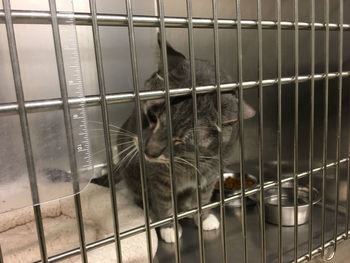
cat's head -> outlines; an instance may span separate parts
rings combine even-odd
[[[218,133],[222,132],[223,143],[224,145],[236,140],[238,129],[238,100],[235,92],[222,93],[221,97],[222,105],[221,109],[222,119],[222,130],[218,128],[217,123],[218,117],[216,92],[197,95],[197,105],[198,127],[196,130],[197,134],[199,151],[207,155],[216,156],[218,147]],[[150,161],[155,161],[168,158],[168,139],[167,141],[168,132],[167,117],[164,97],[161,99],[149,100],[142,102],[142,108],[144,116],[144,125],[143,129],[146,159]],[[188,155],[193,155],[194,150],[193,121],[193,102],[191,94],[188,95],[175,97],[171,97],[172,138],[175,155],[184,157]],[[170,89],[191,88],[191,73],[190,61],[181,53],[167,43],[167,53],[169,85]],[[210,62],[203,60],[195,60],[195,68],[196,86],[215,85],[215,67]],[[152,74],[145,84],[147,90],[165,90],[165,83],[163,69],[163,65],[160,61],[158,71]],[[244,102],[244,119],[254,117],[255,110]],[[230,77],[221,70],[221,83],[227,83],[232,82]]]

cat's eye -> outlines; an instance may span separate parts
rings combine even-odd
[[[149,122],[153,124],[157,122],[157,116],[150,110],[148,110],[147,113],[147,117],[149,121]]]

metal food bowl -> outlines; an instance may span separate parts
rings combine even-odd
[[[225,173],[223,174],[224,184],[224,197],[227,198],[235,195],[239,195],[241,193],[240,182],[240,173],[238,172],[235,172],[231,173]],[[248,190],[256,186],[257,184],[257,178],[254,176],[250,174],[245,174],[245,178],[249,180],[253,184],[251,185],[244,189]],[[214,189],[213,195],[213,199],[219,202],[220,198],[219,179]],[[242,202],[241,198],[238,198],[231,201],[227,204],[227,206],[234,207],[240,207],[242,206]],[[231,179],[237,180],[238,183],[239,181],[239,187],[231,188],[230,188],[225,187],[227,180],[233,180]],[[246,201],[246,206],[253,205],[257,202],[255,200],[247,196],[245,199]]]
[[[294,188],[292,184],[283,185],[281,189],[281,199],[282,219],[281,224],[284,226],[294,226]],[[276,187],[265,190],[264,202],[265,204],[265,211],[266,221],[273,224],[278,224],[278,189],[279,188]],[[297,192],[297,214],[297,224],[300,225],[305,224],[309,219],[310,208],[309,197],[309,188],[303,186],[299,186]],[[312,195],[313,205],[320,201],[320,194],[314,187],[312,190]]]

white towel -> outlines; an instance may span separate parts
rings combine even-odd
[[[24,208],[0,214],[0,241],[5,263],[12,263],[31,262],[40,259],[36,232],[33,211],[31,207]],[[74,248],[79,247],[78,229],[77,227],[73,197],[69,197],[41,205],[46,244],[49,256]],[[85,237],[88,243],[104,238],[113,234],[113,222],[109,189],[91,184],[81,194],[81,201],[84,221]],[[120,230],[121,232],[144,224],[144,216],[143,211],[134,204],[128,196],[126,191],[117,191],[117,199]],[[144,263],[147,259],[147,245],[145,233],[142,233],[122,240],[121,246],[123,262],[138,263]],[[88,252],[89,262],[104,263],[116,262],[115,244],[110,244]],[[152,258],[157,250],[157,236],[153,229],[151,233],[152,245]],[[75,256],[62,262],[76,263],[81,262],[80,256]],[[58,187],[71,187],[70,183],[61,184],[55,184],[55,190]]]

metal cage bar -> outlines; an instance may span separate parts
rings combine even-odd
[[[294,61],[295,81],[294,85],[295,91],[294,95],[295,99],[294,110],[294,136],[293,153],[294,157],[293,158],[294,162],[293,163],[294,189],[293,193],[294,199],[294,260],[296,263],[298,256],[298,180],[297,176],[298,168],[298,154],[299,146],[298,148],[299,138],[299,125],[298,127],[299,121],[299,83],[297,79],[299,75],[299,29],[298,25],[299,19],[299,0],[294,0],[294,17],[295,21],[294,44]],[[312,188],[308,190],[312,192]]]
[[[213,12],[214,30],[213,29],[214,37],[214,54],[215,76],[216,91],[217,123],[218,131],[222,130],[222,101],[220,88],[221,84],[221,80],[219,59],[220,55],[219,42],[218,12],[218,4],[217,0],[213,0],[212,3]],[[224,263],[228,262],[227,251],[226,226],[225,210],[224,195],[224,187],[223,170],[222,155],[223,157],[222,147],[223,137],[220,131],[218,134],[218,169],[219,175],[220,197],[220,222],[221,238],[222,254],[222,258]]]
[[[263,77],[263,51],[262,23],[262,11],[261,0],[258,0],[257,3],[258,25],[258,52],[259,84],[258,88],[259,96],[259,104],[258,127],[258,131],[259,163],[259,181],[260,185],[259,206],[260,221],[261,235],[261,262],[266,263],[266,241],[265,218],[264,189],[264,155],[263,157],[264,146],[263,141],[264,135],[263,126],[264,128],[263,120],[264,122],[263,110],[264,106],[263,99],[263,87],[262,83]]]
[[[238,74],[238,78],[239,84],[238,89],[239,117],[239,138],[240,152],[239,156],[240,164],[240,181],[241,195],[241,199],[242,223],[241,221],[242,229],[243,255],[243,261],[244,263],[248,262],[247,241],[247,233],[246,210],[245,187],[245,165],[244,152],[245,148],[244,139],[244,118],[243,95],[243,85],[242,87],[243,79],[243,60],[242,39],[241,16],[241,4],[240,0],[236,0],[236,5],[237,27],[237,54]]]
[[[311,68],[310,97],[310,121],[309,144],[309,174],[309,189],[313,189],[313,173],[314,151],[314,121],[315,99],[315,0],[311,0],[311,33],[310,49],[311,55]],[[312,195],[312,191],[309,191],[309,211],[310,217],[308,227],[308,258],[310,261],[312,257],[313,243],[313,215],[312,202],[313,204]]]
[[[13,23],[17,24],[49,24],[51,20],[50,16],[51,16],[50,12],[44,11],[31,11],[15,10],[10,13],[13,19]],[[127,26],[128,20],[127,15],[119,14],[97,14],[98,26]],[[143,16],[135,15],[133,18],[134,27],[159,27],[161,21],[158,16]],[[188,22],[187,18],[173,17],[166,16],[163,21],[166,27],[181,28],[188,28]],[[214,28],[214,20],[210,18],[193,18],[192,23],[194,28]],[[77,25],[91,25],[92,18],[91,14],[87,13],[75,12],[73,17]],[[219,28],[237,28],[237,21],[234,19],[218,19],[218,24]],[[242,20],[241,23],[243,29],[257,29],[258,25],[258,21],[254,20]],[[277,22],[270,20],[263,20],[261,23],[263,29],[277,29]],[[66,20],[70,20],[72,16],[59,12],[57,14],[58,22],[64,24]],[[294,22],[288,21],[281,21],[281,29],[292,30],[294,29]],[[311,29],[312,23],[304,22],[299,22],[299,26],[300,30],[306,30]],[[315,23],[315,30],[326,30],[326,24],[324,23]],[[339,30],[340,24],[330,23],[328,28],[331,30]],[[0,23],[4,23],[5,20],[5,16],[4,12],[0,10]],[[343,30],[350,31],[350,24],[343,24]]]
[[[28,112],[40,110],[59,109],[62,107],[62,99],[58,98],[57,99],[37,100],[27,101],[24,106]],[[106,95],[106,99],[108,104],[133,102],[135,99],[135,93],[130,92],[128,93],[114,93]],[[90,95],[83,98],[69,98],[68,101],[69,105],[77,105],[80,103],[86,103],[86,106],[97,106],[101,101],[101,97],[98,95]],[[242,87],[245,89],[255,88],[261,84],[263,86],[271,86],[278,83],[278,78],[273,79],[266,79],[261,81],[250,81],[242,82]],[[140,91],[140,100],[144,100],[164,98],[164,91]],[[14,103],[0,103],[0,113],[17,113],[19,109],[18,103],[12,102]],[[324,80],[326,76],[325,74],[312,74],[297,77],[299,82],[305,82],[313,79],[313,81]],[[171,89],[169,92],[171,97],[186,95],[191,95],[191,88],[182,88],[180,89]],[[216,85],[210,85],[206,86],[197,86],[196,89],[197,94],[203,94],[212,92],[216,90]],[[221,92],[231,92],[238,88],[239,84],[237,83],[230,83],[226,84],[221,84],[220,87]],[[295,76],[285,77],[280,80],[282,84],[290,84],[295,82]],[[333,79],[339,76],[339,72],[327,73],[328,79]],[[342,71],[342,77],[350,77],[350,71]]]
[[[201,263],[205,263],[205,255],[204,249],[203,230],[202,215],[201,182],[201,175],[199,172],[199,150],[197,146],[198,144],[198,138],[197,133],[198,123],[197,100],[196,84],[195,63],[194,43],[193,32],[193,26],[192,19],[193,21],[192,8],[192,0],[186,0],[186,4],[188,20],[188,37],[189,51],[190,63],[191,85],[192,95],[193,127],[193,139],[195,147],[195,153],[194,166],[196,177],[197,188],[196,189],[197,193],[198,221],[198,227],[199,249],[199,259]]]
[[[350,199],[349,201],[350,195],[350,160],[347,164],[347,190],[348,188],[347,192],[346,217],[346,221],[345,225],[346,229],[346,239],[350,238],[349,237],[348,228],[349,230],[349,224],[350,206]],[[348,156],[350,156],[350,134],[349,132],[348,141],[348,148],[347,153],[348,151]],[[348,128],[350,125],[350,121],[348,121]]]
[[[108,177],[110,189],[112,211],[113,213],[113,224],[115,239],[116,251],[116,255],[118,262],[122,262],[122,258],[119,225],[117,200],[116,199],[116,193],[113,174],[113,152],[111,146],[111,137],[109,127],[109,118],[107,102],[106,97],[106,92],[104,74],[102,57],[102,53],[99,30],[97,23],[97,9],[95,0],[90,0],[89,4],[92,17],[92,31],[93,35],[96,64],[98,78],[99,90],[101,97],[101,102],[100,100],[102,117],[103,124],[104,140],[106,151],[108,173]]]
[[[34,159],[29,126],[26,109],[20,70],[19,61],[16,44],[15,34],[11,14],[11,8],[9,0],[4,0],[2,1],[5,13],[6,27],[12,69],[14,80],[17,103],[18,103],[18,111],[20,120],[21,130],[25,153],[26,163],[28,172],[31,194],[33,205],[34,216],[38,241],[42,262],[47,262],[47,250],[45,240],[45,236],[43,227],[40,203]]]
[[[350,159],[347,164],[347,195],[346,220],[346,225],[345,223],[346,229],[346,239],[350,238],[349,237],[349,230],[348,232],[349,227],[349,223],[350,207]],[[348,144],[347,155],[349,158],[350,154],[350,132],[348,132]],[[350,130],[350,120],[348,120],[348,130]],[[348,105],[348,110],[350,113],[350,105]]]
[[[136,45],[134,28],[133,24],[132,13],[132,3],[130,0],[126,0],[126,4],[128,17],[128,28],[129,38],[130,52],[132,68],[132,73],[133,79],[134,91],[136,95],[135,100],[135,104],[137,111],[137,121],[138,141],[139,153],[140,168],[140,172],[142,191],[144,213],[145,223],[145,227],[147,244],[147,248],[148,262],[153,262],[152,255],[152,248],[150,232],[149,206],[148,203],[148,191],[146,174],[144,150],[144,142],[142,130],[142,112],[141,103],[139,95],[140,94],[139,87],[139,83],[137,65]]]
[[[63,54],[62,50],[60,37],[59,26],[57,19],[56,0],[49,0],[49,6],[51,14],[52,24],[52,31],[54,43],[57,67],[60,87],[60,91],[62,99],[63,112],[65,129],[70,167],[73,180],[74,202],[75,206],[75,210],[77,221],[78,230],[82,262],[88,262],[87,255],[85,238],[84,225],[82,213],[81,202],[79,193],[80,189],[78,176],[78,172],[76,156],[76,151],[74,141],[70,110],[68,102],[68,94],[65,71],[64,68]]]
[[[328,127],[328,106],[329,84],[329,80],[327,74],[329,71],[329,12],[329,0],[324,0],[324,14],[326,26],[325,37],[324,41],[325,43],[325,51],[324,49],[325,55],[325,71],[326,77],[324,80],[324,86],[325,90],[324,97],[324,104],[323,137],[322,163],[324,168],[322,171],[322,209],[321,232],[321,244],[322,250],[321,255],[323,259],[325,256],[325,227],[326,223],[325,212],[326,207],[325,206],[325,197],[326,179],[327,171],[326,167],[327,161]]]
[[[283,251],[282,228],[282,198],[281,200],[282,188],[281,178],[282,172],[281,160],[282,148],[282,80],[281,82],[282,76],[282,42],[281,17],[281,0],[277,0],[277,73],[278,77],[277,82],[278,87],[277,90],[277,135],[277,176],[278,188],[277,186],[278,192],[278,261],[279,263],[283,262]]]
[[[336,159],[337,163],[336,168],[336,188],[335,209],[335,213],[334,218],[335,216],[334,239],[334,252],[336,252],[337,247],[336,236],[337,238],[338,226],[337,227],[338,219],[339,197],[339,180],[340,166],[339,162],[341,153],[340,150],[341,141],[342,113],[342,78],[340,75],[338,78],[338,103],[337,128],[336,151]],[[343,25],[342,27],[343,21],[343,0],[339,0],[339,20],[340,26],[338,44],[338,71],[341,73],[343,69]]]
[[[350,206],[350,160],[347,164],[347,195],[346,214],[346,221],[345,225],[346,229],[346,239],[350,238],[349,237],[349,231],[348,233],[349,225]],[[347,135],[348,143],[347,155],[349,158],[350,154],[350,132],[349,132],[348,133],[348,137]],[[350,118],[349,116],[348,123],[348,127],[347,125],[348,131],[349,131],[350,131]],[[348,112],[350,112],[350,104],[349,102],[348,108]]]
[[[160,21],[160,25],[159,30],[161,46],[161,55],[163,63],[164,78],[165,90],[165,101],[166,111],[167,125],[168,137],[169,161],[170,159],[169,171],[171,187],[173,222],[175,234],[175,255],[176,263],[181,263],[181,257],[179,241],[179,232],[178,234],[179,226],[177,210],[177,196],[176,179],[173,173],[174,169],[174,152],[172,140],[172,124],[171,113],[170,92],[169,77],[167,56],[166,37],[166,32],[164,16],[164,2],[160,0],[157,0],[157,9]]]

